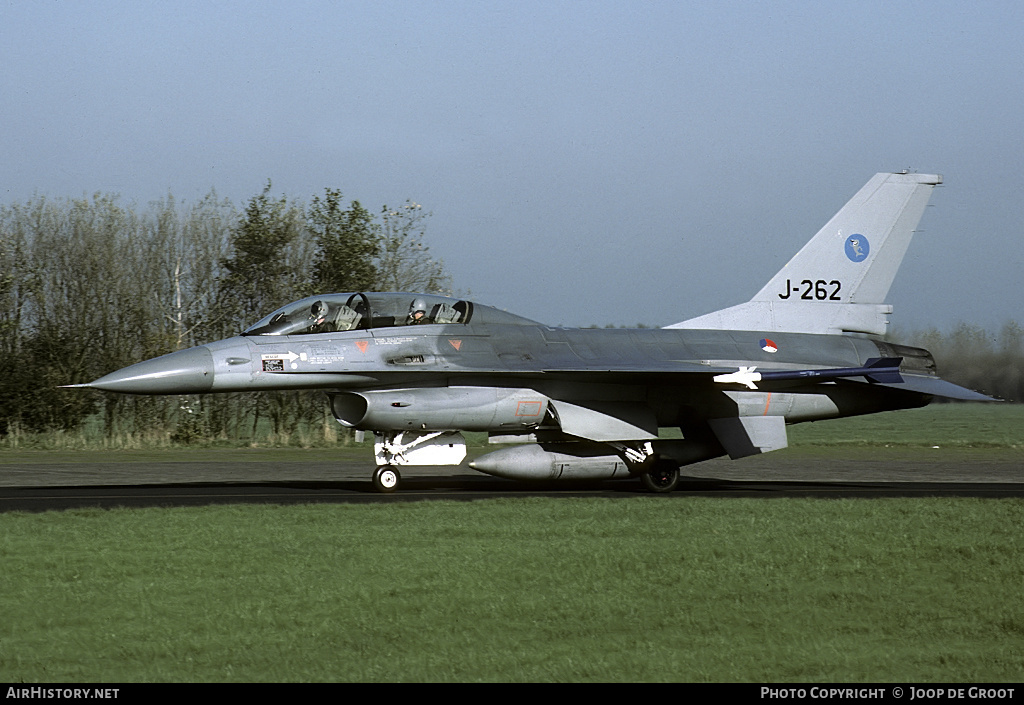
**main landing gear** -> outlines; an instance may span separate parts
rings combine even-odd
[[[647,489],[656,493],[665,493],[673,491],[679,483],[679,466],[671,460],[666,458],[659,458],[654,464],[650,471],[640,475],[642,482]]]
[[[645,487],[649,490],[656,493],[665,493],[673,491],[679,483],[680,471],[680,466],[670,458],[658,456],[655,452],[652,444],[648,442],[638,445],[631,445],[624,443],[613,442],[608,444],[618,451],[620,455],[636,469]]]

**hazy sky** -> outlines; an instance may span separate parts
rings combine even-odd
[[[994,328],[1011,319],[1024,323],[1024,49],[1024,2],[853,2],[553,2],[120,2],[0,0],[0,203],[111,192],[142,206],[169,193],[191,204],[214,188],[240,206],[271,178],[274,192],[307,201],[328,186],[374,210],[413,199],[431,213],[427,242],[453,273],[456,287],[476,300],[552,324],[668,324],[749,299],[875,172],[907,169],[944,174],[890,295],[898,328],[949,327],[961,320]]]

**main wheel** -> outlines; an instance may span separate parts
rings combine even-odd
[[[387,493],[394,492],[398,487],[401,481],[401,477],[398,470],[393,466],[388,465],[379,467],[374,471],[372,479],[375,489],[380,492]]]
[[[641,474],[641,479],[645,487],[652,492],[661,493],[665,493],[673,491],[679,483],[679,466],[672,461],[667,459],[659,459],[648,473]]]

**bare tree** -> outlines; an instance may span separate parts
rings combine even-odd
[[[421,205],[408,200],[399,209],[392,209],[385,205],[381,211],[382,229],[381,251],[377,266],[379,274],[378,286],[381,291],[409,291],[449,295],[452,291],[452,277],[446,272],[443,261],[433,259],[425,242],[425,221],[432,214],[423,212]]]

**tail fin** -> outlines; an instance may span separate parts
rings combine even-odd
[[[941,175],[898,173],[881,173],[875,175],[749,302],[668,326],[672,328],[722,329],[812,333],[843,333],[850,332],[880,335],[885,333],[892,307],[884,302],[934,187],[942,182]]]

